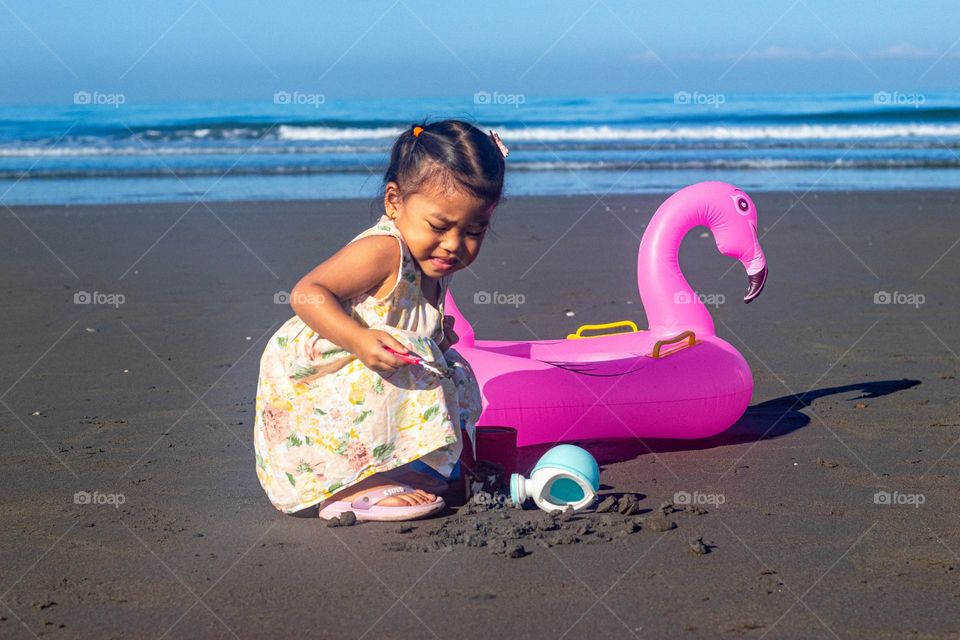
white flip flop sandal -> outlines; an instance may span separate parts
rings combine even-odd
[[[319,510],[319,517],[323,519],[331,519],[351,510],[355,515],[358,521],[402,521],[419,519],[441,511],[445,505],[445,501],[438,495],[433,502],[415,505],[403,506],[378,506],[379,502],[388,497],[405,494],[416,493],[416,489],[408,485],[399,484],[392,486],[370,491],[358,496],[351,501],[345,500],[332,502]]]

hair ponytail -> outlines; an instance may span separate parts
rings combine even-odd
[[[504,155],[492,137],[471,124],[458,120],[449,119],[432,123],[424,123],[407,128],[395,141],[391,151],[389,164],[383,179],[383,187],[392,182],[397,184],[403,197],[414,193],[428,191],[443,193],[452,190],[464,192],[480,200],[488,207],[495,207],[502,198],[505,168]]]

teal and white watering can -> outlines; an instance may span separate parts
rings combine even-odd
[[[531,497],[538,507],[545,511],[565,510],[568,506],[578,510],[593,503],[599,488],[599,468],[597,462],[589,452],[575,445],[563,444],[552,448],[543,455],[532,470],[529,479],[517,473],[511,474],[510,485],[511,499],[517,507],[521,507]]]

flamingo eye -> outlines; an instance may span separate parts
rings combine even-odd
[[[731,196],[734,201],[738,211],[742,215],[746,215],[750,210],[750,205],[746,198],[740,196]]]

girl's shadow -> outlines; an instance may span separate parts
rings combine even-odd
[[[727,430],[710,438],[695,440],[647,439],[636,438],[603,440],[587,440],[571,442],[588,450],[601,466],[636,458],[647,453],[710,449],[715,447],[747,443],[783,436],[807,425],[812,419],[801,411],[818,398],[860,390],[861,394],[848,400],[849,402],[880,397],[914,387],[922,382],[918,380],[903,379],[899,380],[872,381],[808,391],[802,394],[793,394],[772,399],[749,407],[741,418]],[[518,447],[517,466],[521,472],[529,471],[543,454],[557,443]]]

